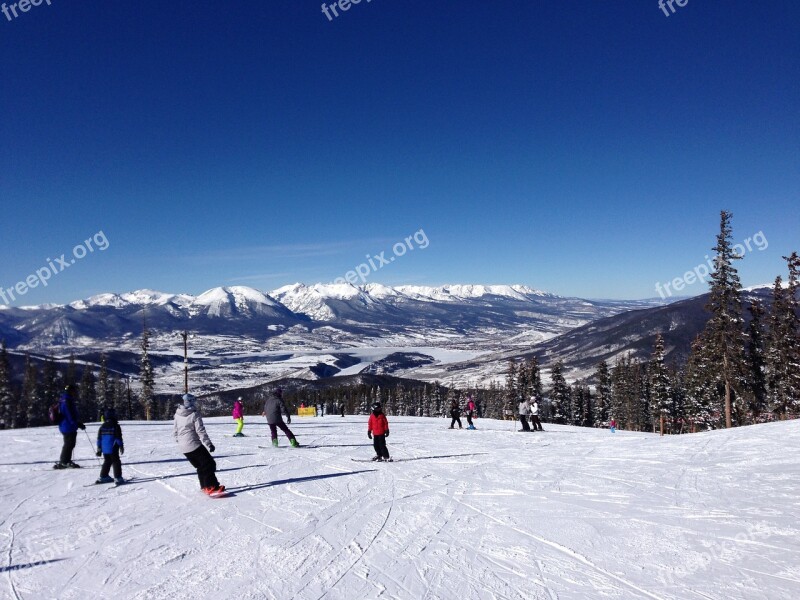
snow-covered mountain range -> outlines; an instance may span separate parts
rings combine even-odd
[[[60,356],[108,352],[137,353],[145,321],[152,335],[152,353],[176,357],[180,353],[179,332],[188,331],[193,337],[190,346],[196,363],[205,362],[208,383],[213,389],[232,377],[242,384],[263,381],[264,377],[293,376],[312,378],[331,373],[356,373],[391,356],[391,365],[447,365],[502,351],[528,352],[533,346],[597,320],[634,310],[663,305],[659,300],[625,301],[567,298],[520,285],[450,285],[437,287],[333,284],[306,285],[298,283],[267,292],[244,286],[218,287],[196,296],[145,290],[116,294],[108,293],[65,304],[0,309],[0,336],[13,350]],[[165,366],[164,377],[178,371]]]

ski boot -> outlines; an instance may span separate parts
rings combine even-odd
[[[272,442],[273,447],[277,447],[276,448],[280,445],[279,444],[277,439],[273,439]]]
[[[291,446],[296,448],[301,446],[295,438],[291,438],[290,441]]]
[[[81,466],[72,461],[71,461],[65,464],[67,468],[76,469],[81,468]]]
[[[120,477],[119,477],[114,480],[116,486],[118,486],[124,484],[125,482],[124,478]]]
[[[94,482],[97,484],[106,484],[111,483],[115,480],[112,477],[108,476],[101,476]]]
[[[59,470],[68,468],[68,467],[67,463],[57,462],[53,465],[53,469],[55,469]]]
[[[393,460],[390,456],[390,458],[387,458],[383,459],[383,462],[393,462]]]

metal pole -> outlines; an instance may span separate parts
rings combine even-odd
[[[184,347],[184,393],[188,394],[189,390],[188,381],[188,372],[189,368],[188,357],[188,332],[184,331],[181,335],[182,335]]]

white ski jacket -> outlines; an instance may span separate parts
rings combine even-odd
[[[538,416],[539,412],[539,409],[538,402],[534,401],[531,406],[531,410],[530,414],[536,416]]]
[[[175,414],[173,435],[179,446],[180,451],[185,454],[192,452],[203,445],[208,449],[213,445],[205,429],[202,418],[194,408],[189,409],[184,406],[179,406]]]
[[[523,400],[519,403],[519,407],[518,409],[519,415],[523,415],[526,416],[530,414],[530,405],[527,400]]]

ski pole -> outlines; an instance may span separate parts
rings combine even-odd
[[[92,448],[92,452],[95,456],[96,461],[97,461],[99,466],[101,466],[100,459],[96,455],[95,447],[92,443],[91,439],[88,434],[88,433],[84,427],[84,432],[86,436],[91,448]]]

